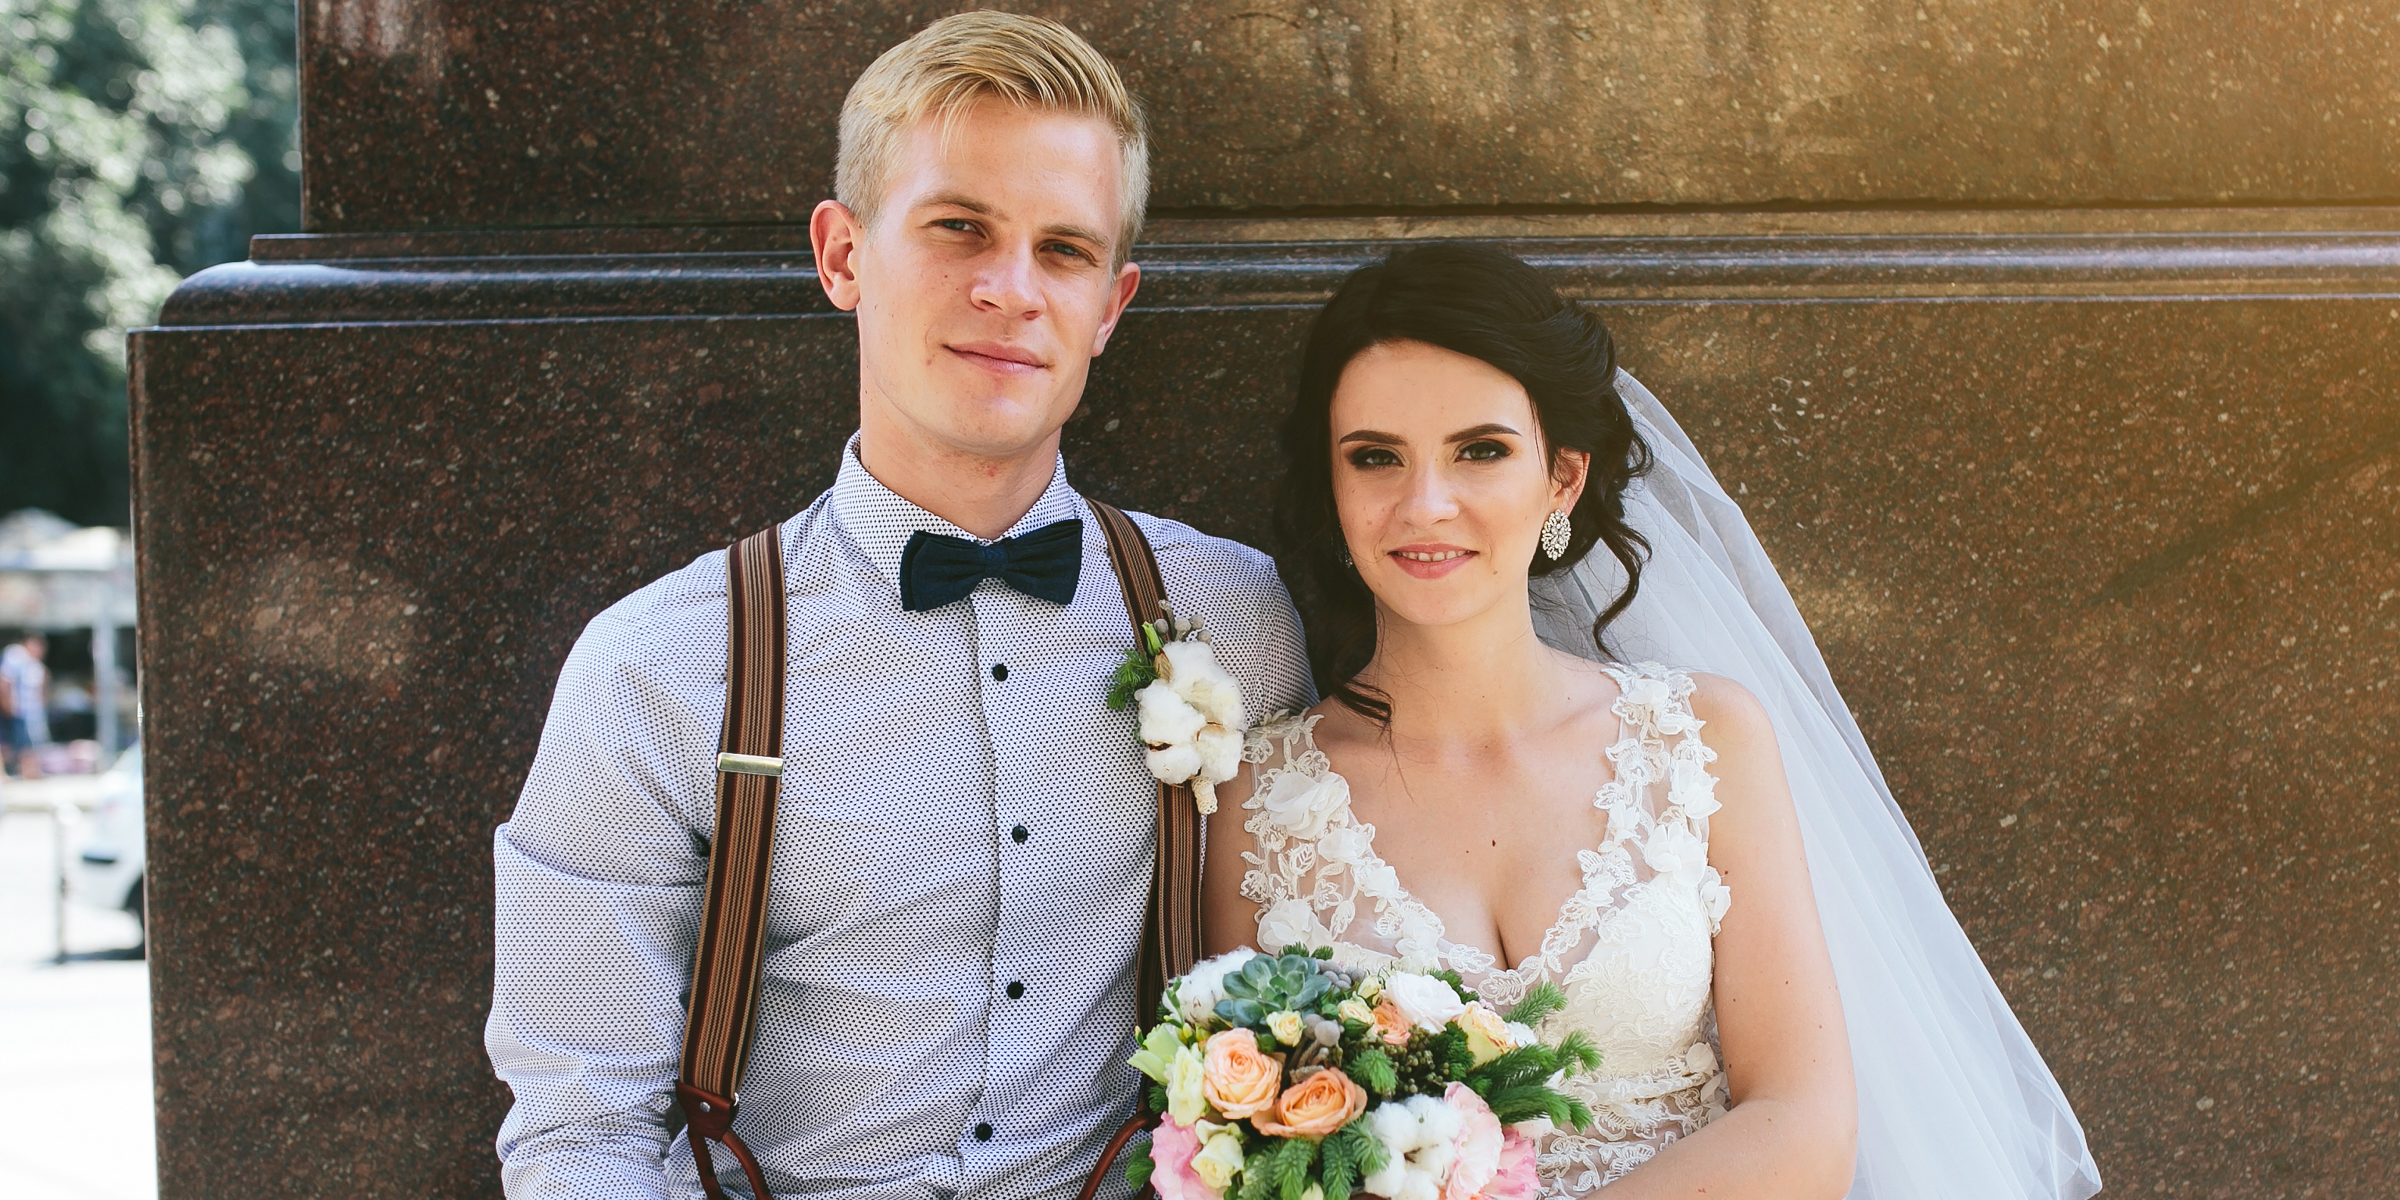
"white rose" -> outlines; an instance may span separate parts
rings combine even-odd
[[[1537,1044],[1539,1039],[1537,1031],[1529,1025],[1517,1022],[1509,1022],[1505,1025],[1515,1047],[1520,1048]]]
[[[1257,955],[1256,951],[1244,946],[1222,955],[1201,961],[1182,977],[1176,986],[1177,1014],[1188,1024],[1198,1025],[1213,1015],[1216,1004],[1225,998],[1223,980]]]
[[[1258,935],[1260,946],[1270,953],[1280,953],[1297,948],[1301,951],[1313,950],[1320,945],[1329,944],[1330,939],[1306,899],[1292,898],[1278,902],[1260,917]]]
[[[1298,770],[1277,774],[1273,787],[1259,799],[1270,820],[1294,838],[1305,840],[1320,837],[1332,815],[1348,803],[1349,789],[1344,777],[1329,772],[1321,778],[1311,779]]]
[[[1439,1032],[1450,1022],[1465,1012],[1465,1002],[1447,982],[1429,975],[1397,971],[1384,982],[1384,993],[1414,1025],[1429,1032]]]
[[[1152,682],[1137,692],[1140,739],[1153,746],[1182,744],[1191,740],[1207,722],[1206,717],[1163,682]]]

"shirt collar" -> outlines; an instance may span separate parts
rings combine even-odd
[[[842,529],[885,578],[897,588],[902,557],[911,535],[919,531],[951,536],[986,544],[996,539],[981,539],[896,494],[869,473],[859,458],[860,435],[855,432],[843,450],[837,479],[830,491],[830,509]],[[1002,535],[1010,538],[1060,521],[1084,516],[1082,499],[1068,483],[1062,457],[1054,460],[1051,481],[1027,513]]]

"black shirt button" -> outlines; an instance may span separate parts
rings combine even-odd
[[[995,663],[991,669],[991,676],[996,681],[1005,681],[1008,677],[1008,668],[1003,664]]]
[[[1027,841],[1030,835],[1029,830],[1023,825],[1016,825],[1011,832],[1011,838],[1017,843],[1023,843]]]
[[[1007,985],[1006,991],[1009,999],[1022,999],[1025,989],[1021,981],[1013,981]]]
[[[988,1123],[978,1123],[973,1130],[975,1138],[980,1142],[988,1142],[993,1135],[993,1127]]]

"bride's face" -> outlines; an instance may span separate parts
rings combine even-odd
[[[1514,377],[1478,359],[1418,342],[1393,342],[1370,348],[1347,364],[1329,405],[1333,446],[1332,485],[1344,537],[1359,574],[1391,618],[1432,627],[1466,621],[1503,604],[1526,605],[1529,569],[1548,513],[1572,510],[1581,490],[1589,455],[1569,450],[1559,455],[1554,476],[1530,398]]]

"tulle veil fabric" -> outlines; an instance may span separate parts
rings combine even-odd
[[[1654,661],[1725,676],[1746,685],[1767,708],[1777,729],[1852,1043],[1860,1108],[1859,1147],[1851,1200],[2083,1200],[2101,1187],[2083,1132],[2060,1089],[1949,909],[1914,836],[1833,682],[1812,635],[1750,526],[1666,408],[1630,374],[1618,372],[1617,387],[1657,459],[1657,468],[1627,491],[1627,517],[1652,543],[1638,598],[1609,628],[1612,649],[1629,661]],[[1623,570],[1606,553],[1592,553],[1568,573],[1534,581],[1537,626],[1546,642],[1590,657],[1592,619],[1623,587]]]

